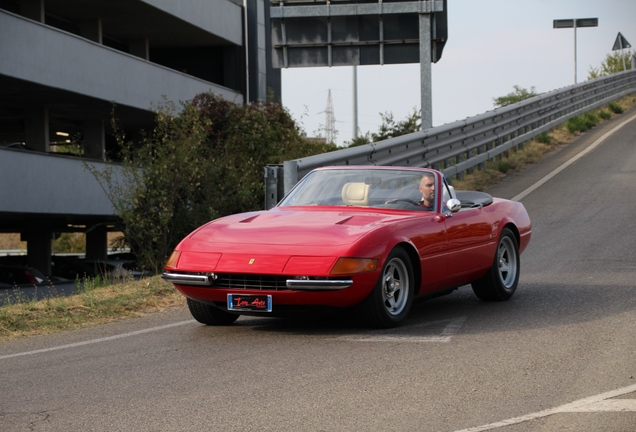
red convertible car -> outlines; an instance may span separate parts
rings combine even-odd
[[[318,168],[304,177],[277,206],[269,210],[232,215],[211,221],[193,232],[178,244],[167,263],[163,277],[187,297],[187,303],[194,318],[205,325],[230,325],[242,314],[278,315],[318,307],[331,307],[351,310],[369,326],[382,328],[396,326],[406,318],[415,297],[441,295],[469,283],[478,298],[489,301],[509,300],[517,288],[520,270],[520,254],[528,245],[531,235],[531,221],[522,203],[492,197],[485,193],[453,190],[439,171],[420,168],[349,166]]]

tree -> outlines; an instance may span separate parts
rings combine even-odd
[[[114,130],[120,146],[123,166],[119,172],[112,166],[101,172],[92,170],[103,187],[121,219],[125,242],[137,256],[144,269],[160,272],[168,256],[180,240],[200,225],[221,216],[263,208],[264,186],[263,168],[267,165],[337,149],[334,145],[307,142],[302,136],[302,132],[285,109],[274,103],[238,105],[208,93],[196,96],[190,103],[182,103],[180,107],[168,102],[158,108],[154,129],[139,142],[127,142],[115,123]]]
[[[624,54],[617,50],[611,54],[607,54],[604,60],[598,68],[595,68],[591,66],[588,72],[588,80],[597,78],[625,70],[623,66],[624,64],[628,70],[631,69],[631,58],[634,54],[634,51],[630,51]]]
[[[498,97],[493,99],[494,105],[496,107],[504,107],[530,98],[539,95],[535,91],[535,86],[531,87],[529,91],[517,85],[514,85],[514,91],[504,96]]]
[[[419,131],[421,130],[421,111],[419,111],[414,108],[412,113],[409,114],[405,120],[396,122],[394,119],[393,114],[388,112],[380,113],[382,122],[377,133],[373,133],[369,132],[356,138],[349,142],[344,143],[349,147],[353,147],[383,140]]]

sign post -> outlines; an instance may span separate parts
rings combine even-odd
[[[620,50],[620,54],[623,62],[623,70],[627,70],[625,58],[623,54],[623,49],[626,48],[631,48],[631,44],[627,41],[623,35],[619,32],[615,41],[614,45],[612,49],[613,51]]]
[[[577,84],[577,28],[584,27],[598,27],[598,18],[579,18],[577,19],[567,19],[553,20],[553,28],[557,29],[564,28],[574,28],[574,83]]]

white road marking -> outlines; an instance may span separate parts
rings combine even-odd
[[[511,199],[513,201],[520,201],[532,192],[537,189],[555,176],[573,163],[587,154],[600,145],[605,140],[628,123],[635,119],[636,115],[634,115],[621,123],[600,137],[596,141],[581,152],[544,177],[536,183]]]
[[[401,334],[389,334],[388,332],[404,331],[400,329],[396,329],[374,332],[374,334],[343,336],[337,339],[343,340],[366,341],[377,342],[382,341],[425,342],[449,342],[451,338],[459,329],[467,317],[462,318],[434,321],[409,327],[414,328],[429,326],[447,322],[449,323],[444,329],[439,336],[412,336]],[[92,344],[105,342],[138,335],[163,330],[188,324],[195,324],[196,320],[188,320],[175,323],[117,335],[64,345],[24,352],[0,356],[0,360],[49,352]]]
[[[188,320],[162,326],[155,327],[137,331],[117,335],[113,336],[90,340],[64,345],[42,349],[18,353],[8,355],[0,356],[0,360],[23,356],[31,355],[76,347],[109,341],[157,331],[189,324],[197,322],[193,320]]]
[[[414,343],[437,342],[448,343],[451,339],[459,330],[465,321],[466,317],[433,321],[411,326],[407,326],[388,330],[379,330],[362,334],[347,335],[334,338],[338,340],[342,340],[360,342],[409,342]],[[410,330],[441,324],[448,323],[439,335],[423,336],[416,334],[405,334],[405,330],[412,331]]]
[[[541,411],[485,425],[459,430],[454,432],[478,432],[491,430],[511,425],[529,421],[555,414],[562,413],[603,412],[636,412],[636,399],[617,399],[611,400],[611,398],[634,392],[636,392],[636,385],[629,386],[610,391],[586,398],[554,408]]]

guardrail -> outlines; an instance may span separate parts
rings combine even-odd
[[[460,177],[476,168],[481,170],[486,162],[513,148],[522,148],[524,144],[570,119],[636,91],[636,68],[556,90],[501,108],[459,121],[378,142],[295,160],[286,161],[281,165],[268,165],[265,169],[265,184],[266,188],[265,207],[270,209],[308,172],[318,167],[332,165],[372,165],[430,167],[441,170],[447,178]]]

